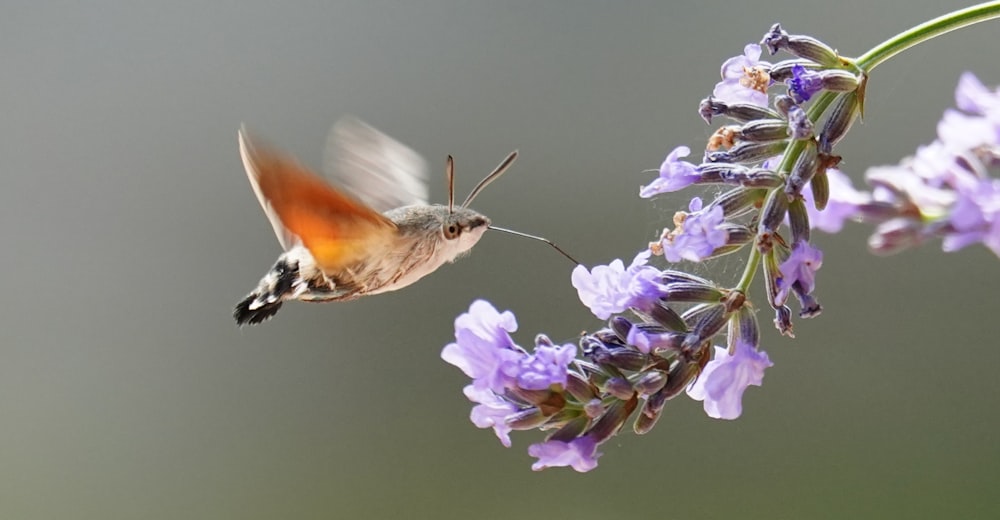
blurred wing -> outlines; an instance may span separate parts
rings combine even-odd
[[[377,211],[384,212],[398,207],[417,204],[426,205],[428,197],[426,163],[416,152],[356,118],[346,117],[338,121],[331,129],[324,154],[324,169],[329,178],[348,193]]]
[[[324,272],[332,273],[370,254],[375,248],[391,239],[396,229],[395,224],[377,212],[333,188],[321,178],[299,164],[292,158],[272,150],[250,138],[245,129],[241,128],[239,135],[240,152],[250,183],[282,246],[286,250],[300,243],[306,247]]]

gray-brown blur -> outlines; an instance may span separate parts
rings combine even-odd
[[[743,418],[735,422],[711,420],[686,396],[669,403],[657,428],[645,438],[626,433],[604,446],[599,468],[587,475],[560,468],[533,474],[526,449],[538,432],[516,433],[512,450],[469,422],[464,375],[438,357],[453,333],[453,319],[480,296],[517,313],[522,345],[540,331],[565,341],[602,325],[583,308],[569,282],[571,263],[543,244],[489,232],[470,255],[406,289],[345,304],[289,304],[266,325],[237,330],[229,312],[272,263],[280,248],[242,172],[235,136],[241,123],[318,168],[328,127],[342,114],[355,114],[421,152],[431,164],[433,200],[445,202],[445,155],[455,155],[459,198],[510,150],[520,148],[519,162],[472,205],[497,224],[550,238],[589,265],[634,255],[695,192],[640,202],[636,192],[675,145],[699,147],[714,129],[697,118],[697,102],[710,92],[722,63],[779,21],[792,33],[809,33],[854,56],[887,37],[966,1],[819,2],[698,3],[476,2],[325,2],[305,7],[286,2],[165,2],[155,9],[126,2],[4,5],[0,18],[0,235],[3,300],[0,321],[0,515],[4,519],[356,518],[812,518],[983,518],[1000,516],[1000,465],[996,299],[1000,261],[981,246],[945,255],[936,243],[896,258],[875,258],[864,250],[868,227],[854,225],[838,236],[815,234],[826,255],[817,290],[826,312],[817,320],[796,322],[797,340],[780,339],[769,326],[763,346],[775,364],[760,387],[747,391]],[[996,21],[914,48],[877,70],[869,83],[866,118],[840,146],[844,168],[857,181],[867,166],[894,162],[930,140],[962,70],[974,70],[988,85],[1000,82]],[[722,283],[734,282],[742,269],[736,258],[717,263],[713,274]]]

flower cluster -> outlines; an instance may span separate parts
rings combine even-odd
[[[1000,257],[1000,180],[989,174],[1000,166],[1000,90],[989,91],[972,73],[964,73],[960,80],[955,93],[957,109],[947,109],[937,128],[938,139],[918,149],[914,155],[897,165],[871,168],[866,172],[866,181],[872,188],[871,193],[844,192],[855,199],[853,216],[878,224],[869,242],[871,251],[882,254],[894,253],[936,237],[942,238],[944,251],[954,251],[975,243],[982,243]]]
[[[774,324],[781,334],[793,337],[791,298],[797,301],[800,318],[817,317],[823,309],[814,295],[823,255],[810,238],[812,228],[837,233],[849,218],[879,223],[870,245],[877,252],[894,252],[932,236],[943,237],[946,251],[980,241],[1000,256],[1000,181],[989,177],[988,170],[1000,164],[1000,91],[990,91],[970,74],[963,77],[957,93],[959,111],[948,111],[938,129],[939,139],[899,166],[872,169],[866,176],[872,192],[857,191],[837,167],[841,159],[833,151],[863,111],[868,71],[878,63],[875,50],[857,59],[846,58],[813,37],[789,34],[776,23],[762,39],[722,65],[722,79],[698,109],[707,124],[720,116],[730,120],[707,141],[700,163],[688,162],[692,149],[680,145],[667,155],[656,178],[638,191],[643,199],[696,186],[715,185],[716,194],[709,203],[695,196],[656,240],[638,253],[627,268],[622,260],[592,267],[577,266],[570,277],[582,303],[608,326],[580,338],[579,345],[556,345],[543,335],[537,336],[533,353],[516,345],[510,335],[517,327],[512,312],[500,313],[486,301],[477,301],[455,321],[455,342],[446,346],[441,356],[474,379],[464,392],[475,404],[471,419],[480,428],[492,427],[503,444],[509,447],[511,430],[537,429],[552,431],[544,441],[528,448],[537,460],[532,469],[566,465],[583,472],[596,468],[599,446],[623,429],[633,414],[632,430],[640,435],[653,429],[667,401],[683,393],[701,402],[709,417],[733,420],[742,414],[742,395],[750,385],[759,386],[772,362],[761,348],[756,306],[746,296],[758,271],[763,276],[767,304],[774,312]],[[656,255],[671,263],[703,261],[742,251],[747,257],[741,278],[730,286],[674,269],[661,269],[648,264]],[[791,57],[773,63],[761,60],[765,47],[772,56],[782,51]],[[725,346],[713,344],[724,335]]]

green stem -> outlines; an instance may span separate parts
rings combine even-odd
[[[878,65],[909,48],[943,34],[981,22],[1000,18],[1000,0],[976,5],[947,14],[914,27],[895,36],[876,46],[855,60],[856,65],[866,72],[870,72]]]
[[[738,284],[734,289],[743,292],[744,294],[748,294],[750,286],[755,276],[756,271],[761,259],[761,255],[760,251],[757,247],[753,247],[746,263],[744,272]]]

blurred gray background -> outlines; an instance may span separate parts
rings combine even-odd
[[[317,167],[328,127],[343,114],[355,114],[424,154],[433,167],[435,200],[445,201],[443,166],[446,153],[456,155],[459,197],[514,147],[523,153],[509,174],[486,191],[474,205],[499,225],[548,236],[590,265],[633,255],[693,193],[640,202],[636,190],[676,144],[700,147],[714,129],[697,119],[696,106],[718,79],[719,66],[779,20],[792,32],[813,34],[853,57],[895,33],[965,2],[920,1],[758,2],[736,6],[713,0],[677,6],[662,2],[477,2],[171,2],[155,7],[122,2],[4,4],[0,18],[0,226],[3,299],[0,318],[0,515],[4,519],[222,518],[680,518],[983,518],[1000,516],[1000,421],[996,306],[998,258],[980,246],[946,256],[936,243],[902,256],[878,259],[865,252],[866,226],[815,238],[827,253],[817,292],[826,309],[820,319],[796,322],[797,340],[781,339],[768,327],[763,346],[774,362],[762,387],[748,390],[742,420],[712,421],[686,396],[670,403],[656,430],[643,438],[626,432],[604,446],[599,468],[586,475],[562,468],[532,473],[526,447],[542,438],[535,432],[515,434],[512,450],[469,422],[464,375],[438,357],[453,336],[453,318],[481,296],[518,315],[522,345],[540,331],[564,341],[601,326],[577,300],[567,261],[542,244],[488,233],[470,256],[405,290],[345,304],[291,304],[263,327],[237,329],[229,313],[275,259],[280,248],[246,181],[235,144],[240,122]],[[878,69],[869,84],[867,120],[843,142],[844,168],[857,180],[870,165],[892,163],[930,140],[962,70],[974,70],[988,85],[1000,82],[997,21],[913,49]],[[741,272],[738,257],[698,271],[732,284]]]

